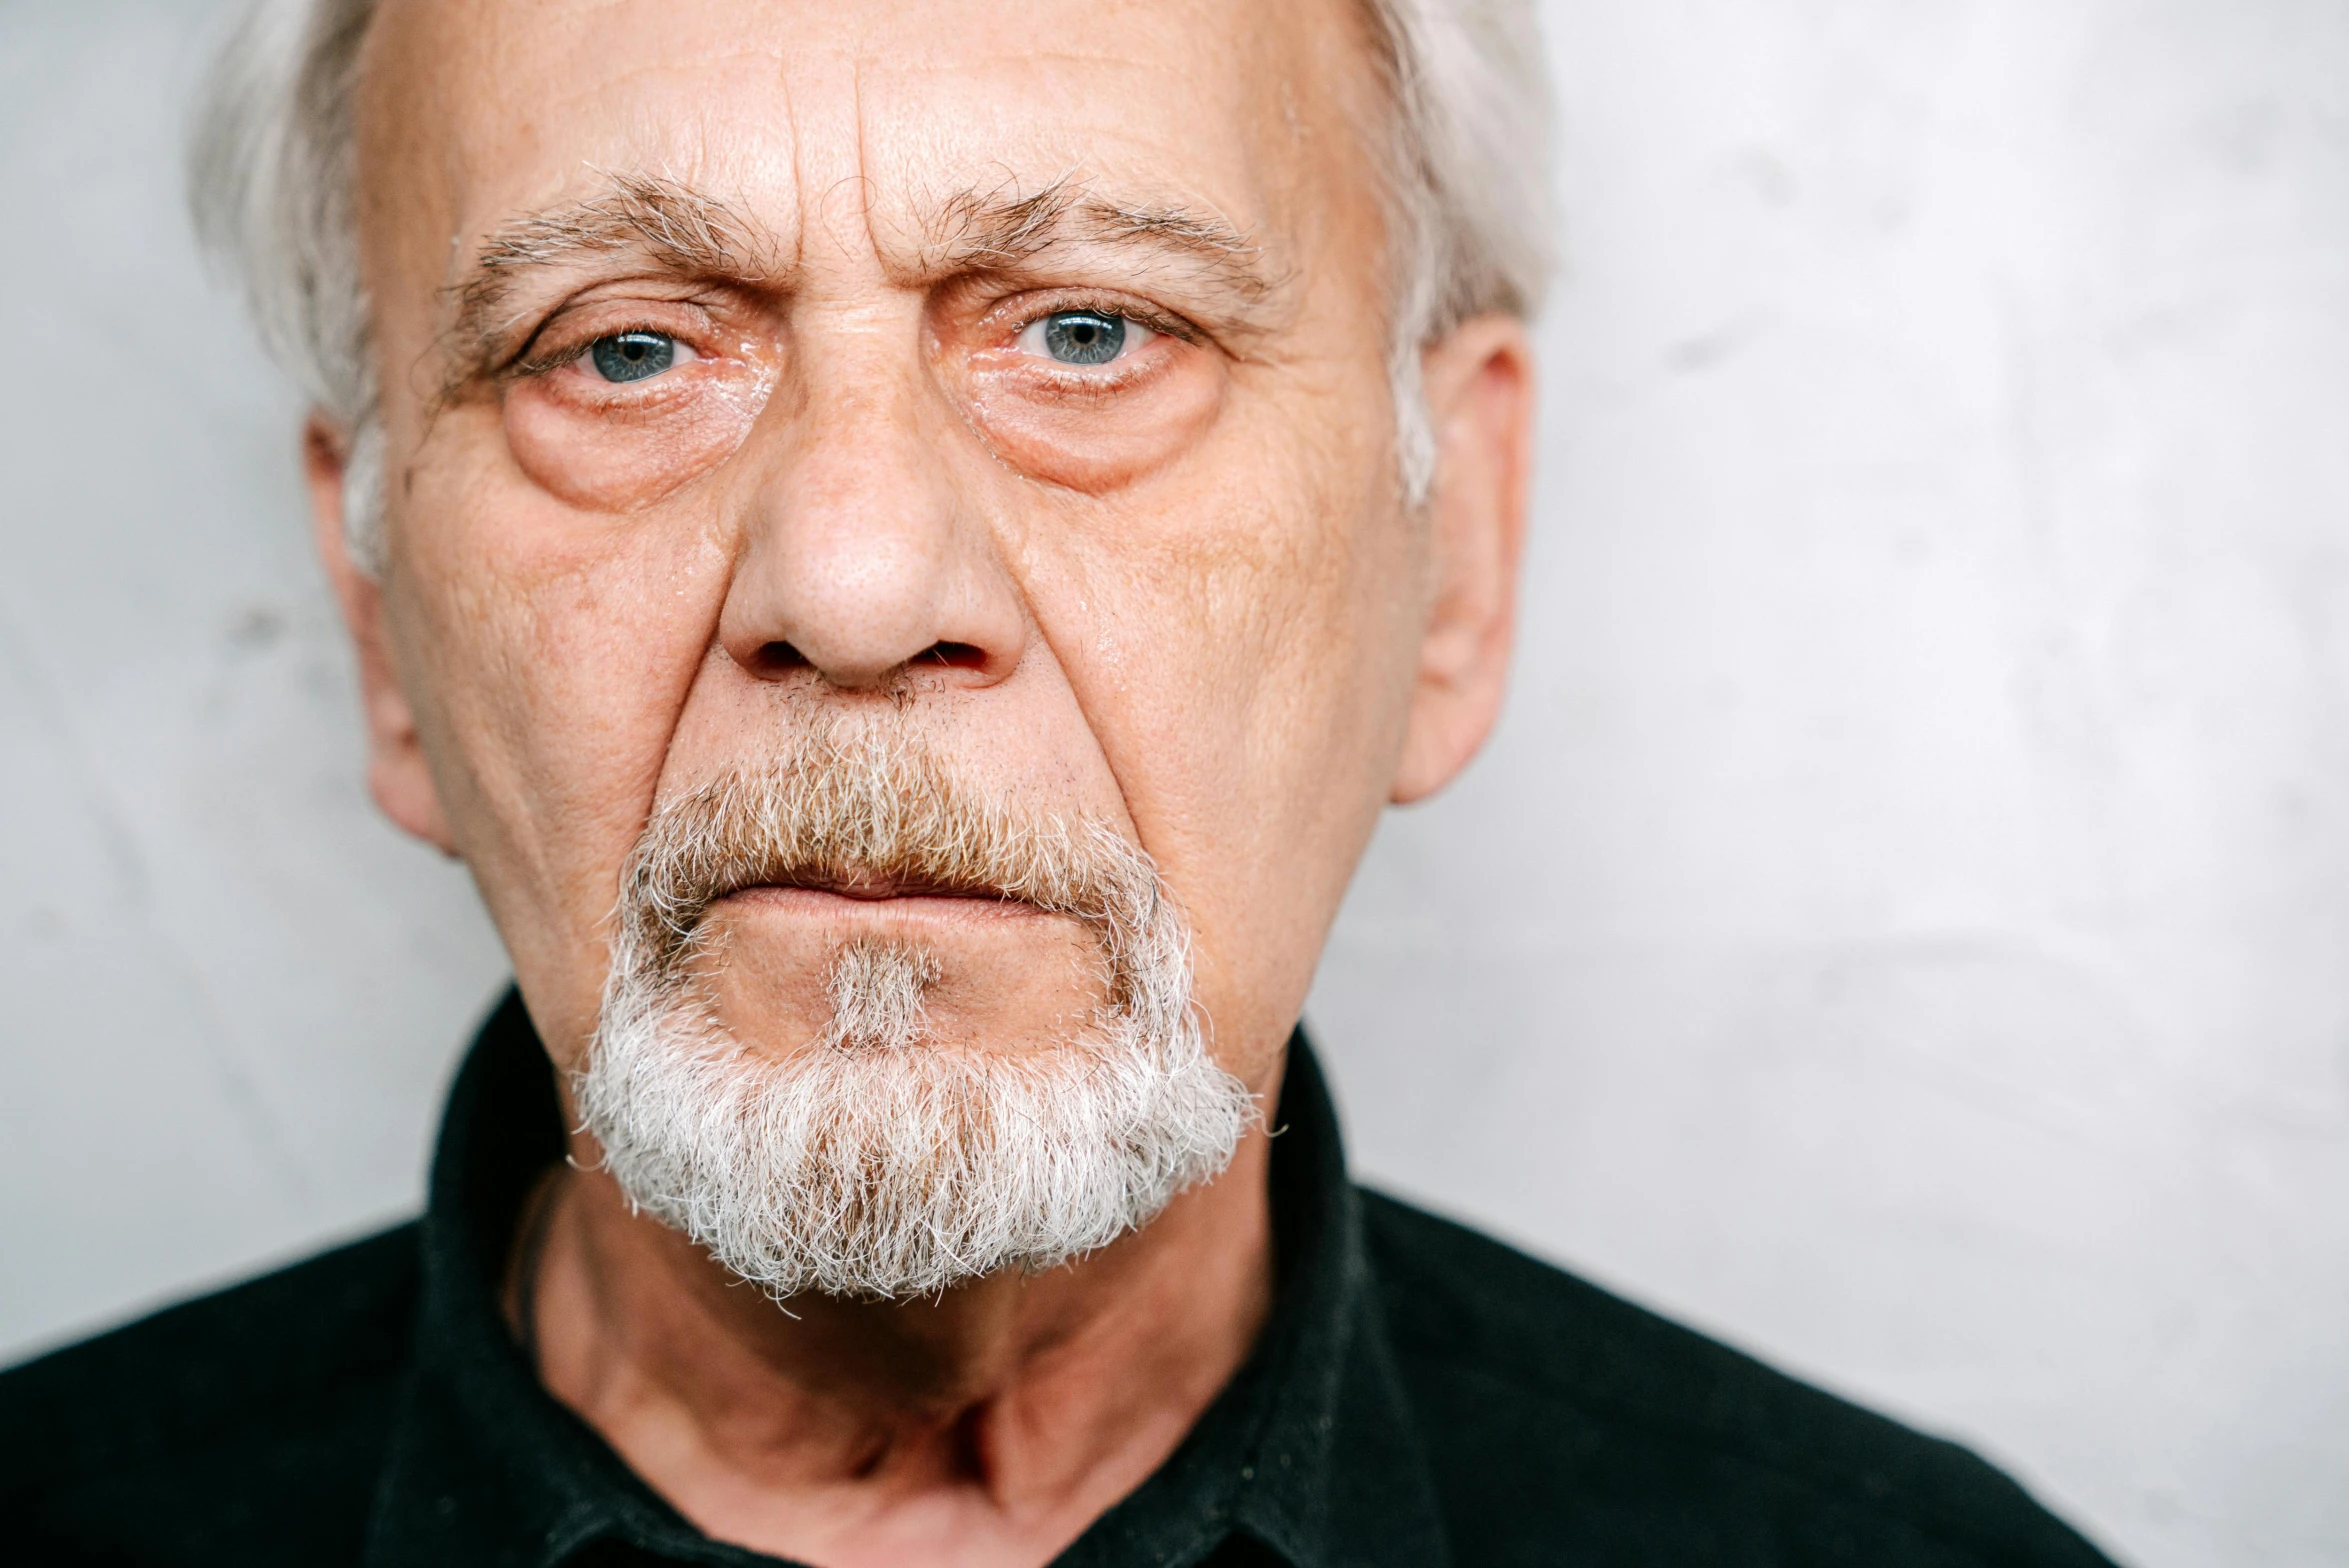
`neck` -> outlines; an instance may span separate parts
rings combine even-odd
[[[744,1285],[686,1239],[638,1213],[584,1150],[545,1195],[528,1287],[509,1292],[550,1391],[595,1428],[639,1475],[710,1536],[826,1568],[875,1568],[940,1562],[1018,1568],[1046,1563],[1163,1463],[1243,1362],[1270,1308],[1272,1277],[1268,1138],[1254,1128],[1222,1178],[1184,1193],[1152,1224],[1084,1260],[1035,1276],[993,1275],[926,1300],[878,1304],[804,1295],[781,1305]]]

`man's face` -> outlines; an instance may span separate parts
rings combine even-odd
[[[1191,924],[1199,1000],[1219,1059],[1253,1085],[1269,1079],[1353,863],[1398,775],[1449,773],[1490,714],[1428,718],[1429,617],[1444,593],[1428,516],[1401,503],[1388,375],[1387,242],[1369,145],[1384,111],[1352,0],[1026,0],[542,0],[386,0],[367,50],[361,103],[362,241],[385,389],[390,565],[380,586],[345,584],[372,661],[377,793],[404,823],[463,854],[485,892],[549,1048],[575,1066],[593,1030],[624,865],[655,810],[764,762],[810,730],[909,733],[975,791],[1027,814],[1105,825],[1150,855]],[[820,1033],[826,957],[866,938],[913,938],[942,963],[941,1032],[1011,1049],[1099,1006],[1083,929],[1056,915],[899,888],[794,888],[721,898],[710,910],[719,1021],[744,1040],[787,1054]]]

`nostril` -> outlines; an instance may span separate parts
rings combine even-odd
[[[773,641],[761,646],[754,657],[756,673],[766,676],[779,675],[791,671],[810,667],[810,660],[789,642]]]
[[[868,684],[853,667],[821,665],[790,641],[774,640],[759,645],[740,663],[752,676],[765,680],[781,680],[803,671],[815,672],[828,681],[859,685]],[[989,662],[985,650],[974,644],[952,641],[938,641],[879,678],[884,685],[911,669],[929,667],[984,672]]]
[[[980,669],[985,666],[986,656],[983,650],[969,643],[942,641],[934,644],[910,662],[917,665],[932,665],[962,669]]]

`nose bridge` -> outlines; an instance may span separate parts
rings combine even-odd
[[[983,522],[970,514],[951,481],[943,445],[953,437],[921,366],[914,335],[895,353],[888,332],[861,330],[812,331],[800,339],[793,393],[769,405],[768,456],[743,504],[743,540],[719,633],[732,659],[751,674],[773,680],[809,670],[832,685],[854,689],[885,684],[911,665],[938,665],[984,680],[1002,677],[1018,659],[1024,621]]]

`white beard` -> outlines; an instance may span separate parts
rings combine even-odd
[[[1192,1004],[1185,932],[1145,856],[1108,832],[1013,820],[956,789],[924,754],[904,744],[824,738],[760,777],[731,780],[655,816],[630,870],[610,980],[577,1103],[609,1171],[635,1206],[690,1237],[731,1271],[779,1299],[805,1291],[872,1300],[926,1296],[998,1270],[1044,1270],[1095,1250],[1154,1219],[1178,1192],[1223,1170],[1256,1113],[1247,1089],[1208,1056]],[[1076,1039],[972,1047],[929,1042],[923,996],[938,973],[932,956],[905,942],[850,942],[834,955],[827,983],[832,1021],[815,1043],[777,1058],[735,1039],[717,1020],[693,971],[701,909],[731,881],[813,866],[882,868],[993,888],[1084,921],[1100,940],[1109,1001]]]

